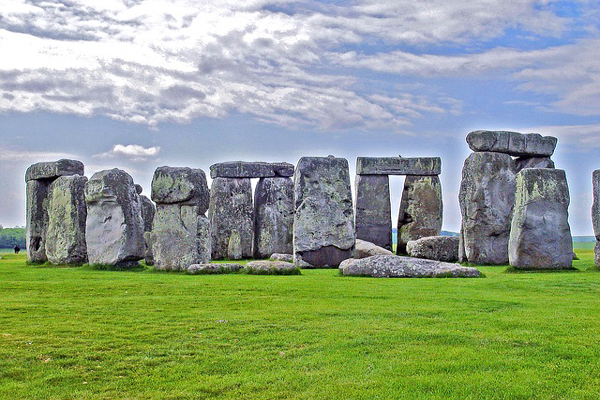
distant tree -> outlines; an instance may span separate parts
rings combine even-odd
[[[0,248],[14,248],[15,244],[24,249],[26,246],[26,228],[0,228]]]

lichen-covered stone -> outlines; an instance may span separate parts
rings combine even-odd
[[[137,193],[131,176],[124,171],[115,169],[96,172],[85,185],[85,198],[87,206],[86,241],[89,263],[94,264],[128,266],[137,265],[137,261],[144,258],[145,244],[143,236],[144,226],[141,211],[140,197]]]
[[[294,172],[294,167],[292,164],[284,162],[271,163],[263,162],[254,162],[232,161],[230,162],[218,163],[210,166],[211,176],[213,179],[218,177],[227,178],[252,178],[275,177],[292,177]]]
[[[283,261],[293,263],[294,258],[292,254],[273,253],[269,258],[270,260],[279,261]]]
[[[398,232],[397,254],[402,254],[406,253],[406,245],[409,241],[429,236],[436,236],[441,233],[443,214],[443,205],[441,184],[438,176],[406,176],[400,206],[397,226]]]
[[[48,224],[45,247],[48,261],[53,264],[82,264],[87,262],[87,252],[85,235],[87,214],[84,191],[87,178],[79,175],[72,175],[68,176],[62,176],[53,181],[48,188],[47,208],[48,218]]]
[[[48,182],[39,180],[29,180],[26,184],[26,236],[27,258],[29,262],[36,263],[42,263],[47,261],[45,246],[48,221],[48,214],[45,205],[48,193]]]
[[[27,170],[25,176],[25,181],[36,180],[52,180],[58,178],[59,176],[76,175],[84,175],[84,164],[76,160],[63,159],[53,162],[42,162],[31,165]]]
[[[515,165],[513,159],[507,154],[492,152],[477,152],[470,155],[465,161],[462,172],[462,178],[459,195],[459,200],[462,217],[462,241],[464,248],[464,256],[468,262],[478,264],[491,264],[495,265],[508,263],[508,243],[510,231],[511,219],[515,196]]]
[[[156,211],[154,203],[147,197],[143,195],[140,195],[140,200],[142,217],[144,224],[145,257],[145,261],[147,265],[153,265],[154,261],[152,252],[151,245],[146,234],[152,230],[153,222]],[[141,194],[141,190],[136,192]],[[136,185],[136,188],[140,185]]]
[[[592,220],[593,228],[596,240],[595,253],[595,265],[600,267],[600,170],[594,170],[592,176],[593,201],[592,208]]]
[[[327,157],[304,157],[299,160],[294,177],[295,206],[293,247],[295,264],[300,267],[337,267],[341,261],[352,256],[355,243],[354,216],[348,163],[345,158]]]
[[[407,252],[409,256],[419,258],[449,262],[454,262],[458,261],[459,251],[459,237],[441,236],[434,236],[430,237],[424,237],[407,243]]]
[[[370,257],[376,255],[394,255],[391,251],[370,242],[356,238],[355,251],[353,258],[360,259]]]
[[[181,204],[194,205],[199,207],[200,214],[204,214],[208,210],[210,193],[209,194],[206,176],[203,170],[184,167],[173,167],[163,166],[155,170],[151,186],[151,199],[158,204]]]
[[[255,232],[254,253],[255,258],[265,258],[274,253],[292,253],[293,249],[292,243],[293,235],[294,203],[294,183],[290,178],[280,177],[273,178],[261,178],[255,187],[254,202]]]
[[[239,271],[244,268],[243,265],[235,263],[204,263],[200,264],[196,264],[190,265],[187,269],[188,274],[198,274],[196,275],[205,274],[224,274],[235,273]]]
[[[237,230],[233,230],[230,236],[227,251],[227,258],[231,260],[238,260],[242,258],[242,249],[241,236]]]
[[[509,261],[511,266],[518,269],[560,269],[571,268],[573,255],[572,238],[568,218],[568,209],[570,198],[565,172],[558,169],[524,169],[516,175],[516,195],[509,242]]]
[[[250,178],[215,178],[212,182],[209,215],[211,227],[212,259],[226,259],[228,255],[228,247],[232,232],[235,230],[240,234],[243,258],[252,258],[253,254],[254,228],[252,193]]]
[[[260,275],[300,275],[301,273],[297,266],[292,263],[281,261],[268,261],[260,260],[258,261],[252,261],[247,263],[244,268],[244,272],[249,274]]]
[[[386,175],[357,175],[355,181],[356,198],[355,211],[355,220],[356,238],[372,243],[388,250],[392,250],[392,233],[391,210],[389,183],[389,177]]]
[[[466,140],[470,148],[476,152],[496,152],[505,153],[514,156],[551,156],[555,149],[557,142],[556,137],[545,136],[535,133],[524,134],[516,132],[502,131],[492,131],[478,130],[468,134]]]
[[[441,159],[438,157],[423,157],[415,158],[393,157],[358,157],[356,167],[358,175],[403,175],[430,176],[439,175],[441,172]]]
[[[555,168],[554,162],[548,157],[520,157],[515,160],[515,169],[517,173],[523,169],[528,168]]]
[[[424,259],[391,255],[377,255],[371,257],[360,259],[349,259],[342,262],[339,267],[341,273],[345,276],[362,276],[396,278],[409,278],[414,277],[418,278],[433,277],[476,277],[480,276],[480,272],[474,268],[466,267],[456,264]]]

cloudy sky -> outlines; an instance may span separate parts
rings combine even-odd
[[[600,167],[600,1],[498,0],[464,1],[432,0],[355,0],[305,1],[283,0],[101,0],[70,0],[55,1],[0,0],[0,225],[25,225],[24,173],[28,164],[68,157],[84,161],[88,176],[101,169],[121,167],[148,190],[153,172],[160,165],[207,167],[216,162],[232,160],[296,161],[303,155],[348,157],[352,172],[357,156],[441,156],[443,161],[444,228],[456,231],[461,223],[457,199],[462,164],[469,151],[464,139],[469,130],[504,129],[558,136],[559,142],[554,158],[558,168],[566,169],[571,191],[570,219],[574,235],[590,235],[591,171]],[[391,180],[395,215],[398,207],[402,178]]]

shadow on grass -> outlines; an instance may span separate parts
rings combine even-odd
[[[582,272],[580,269],[573,267],[558,269],[518,269],[512,266],[508,266],[503,273],[514,274],[540,273],[575,273]]]

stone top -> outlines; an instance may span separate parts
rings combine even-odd
[[[529,133],[525,134],[517,132],[503,131],[491,131],[480,130],[471,132],[467,135],[466,140],[472,151],[479,152],[485,151],[505,153],[514,156],[551,156],[555,149],[557,142],[557,138],[550,136],[542,136],[537,133]]]
[[[66,159],[62,159],[54,162],[42,162],[31,165],[27,170],[25,176],[25,181],[48,179],[55,179],[60,176],[71,175],[84,175],[84,165],[81,161]]]
[[[437,157],[433,157],[427,158],[423,157],[415,158],[391,157],[357,157],[356,173],[359,175],[407,175],[428,176],[439,175],[441,172],[441,158]]]
[[[265,162],[255,162],[232,161],[228,162],[218,163],[210,166],[211,178],[223,177],[224,178],[252,178],[275,177],[289,177],[293,176],[294,170],[294,165],[286,162],[269,163]]]
[[[194,169],[187,167],[173,167],[164,166],[156,168],[151,185],[151,196],[152,200],[159,204],[170,204],[177,203],[200,206],[200,213],[203,214],[208,209],[210,196],[205,174],[202,169]]]

